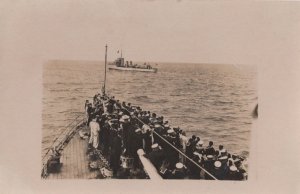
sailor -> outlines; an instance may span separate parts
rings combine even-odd
[[[243,175],[243,180],[247,180],[248,176],[244,166],[243,163],[239,160],[235,162],[235,166],[237,167],[239,172]]]
[[[222,167],[222,163],[219,161],[215,161],[214,163],[214,167],[213,174],[218,180],[222,180],[224,179],[224,175],[223,171],[221,167]]]
[[[104,148],[104,154],[108,154],[110,145],[110,127],[108,122],[109,121],[107,116],[106,118],[106,115],[108,114],[104,113],[102,117],[103,121],[101,123],[103,122],[101,130],[102,130],[102,137],[103,135],[102,139]]]
[[[156,168],[159,169],[165,157],[163,150],[160,148],[159,144],[156,143],[151,146],[152,150],[153,151],[149,153],[148,156],[149,159]]]
[[[185,168],[183,164],[179,162],[180,163],[176,163],[175,167],[176,167],[174,171],[172,172],[173,178],[174,179],[184,179],[185,177],[185,171],[184,173]]]
[[[225,178],[227,180],[243,180],[243,174],[240,172],[238,170],[236,166],[232,165],[233,166],[230,166],[229,170]]]
[[[96,120],[97,120],[97,117],[94,117],[90,123],[90,129],[91,133],[90,131],[91,136],[90,134],[89,144],[92,144],[93,148],[96,149],[98,148],[99,142],[99,135],[100,127]]]
[[[158,170],[159,173],[163,179],[171,179],[173,175],[172,174],[172,170],[170,168],[170,164],[165,158],[162,162],[162,163]]]
[[[139,162],[138,158],[137,151],[138,150],[143,148],[143,144],[142,131],[140,128],[138,128],[134,131],[136,132],[132,135],[132,139],[129,139],[130,143],[131,147],[130,145],[129,151],[130,149],[129,155],[133,157],[134,159],[134,167],[137,167],[138,165],[138,160]]]
[[[167,136],[165,136],[165,139],[170,143],[164,143],[163,146],[164,144],[165,153],[167,158],[170,163],[171,166],[175,166],[175,165],[179,160],[179,155],[178,151],[173,148],[173,146],[177,147],[175,145],[176,135],[174,130],[173,129],[169,129],[167,132]],[[174,145],[172,146],[170,145]]]
[[[195,144],[196,137],[194,134],[189,140],[187,144],[186,150],[186,154],[188,157],[192,157],[193,155],[194,150],[195,152],[195,146],[196,142]]]
[[[196,145],[196,151],[201,154],[204,154],[204,147],[203,146],[204,142],[201,140],[199,140]]]
[[[223,172],[222,172],[224,176],[225,177],[229,170],[228,163],[228,156],[224,155],[226,156],[219,157],[218,161],[219,160],[222,164],[222,167],[221,168]]]
[[[214,169],[214,161],[215,163],[214,158],[214,156],[212,155],[207,155],[206,158],[206,160],[204,160],[204,168],[210,173],[212,173]],[[206,173],[205,175],[205,179],[208,180],[212,180],[213,178],[209,175]]]
[[[200,177],[200,168],[195,164],[191,162],[188,162],[187,165],[189,166],[187,166],[190,171],[190,175],[192,179],[199,179]],[[200,164],[200,162],[198,162],[202,159],[199,159],[203,156],[197,152],[193,152],[193,156],[192,159],[195,163]]]
[[[149,123],[155,124],[157,121],[156,114],[154,113],[153,112],[149,120],[151,122]]]
[[[131,127],[130,121],[130,117],[127,115],[123,115],[119,121],[120,121],[122,130],[123,132],[123,142],[126,153],[127,152],[129,148],[128,141],[129,135],[129,131],[131,131],[132,125]]]
[[[120,167],[120,158],[122,151],[122,143],[121,136],[119,132],[115,130],[112,130],[111,133],[112,133],[112,137],[111,152],[110,159],[111,163],[110,164],[113,171],[114,176],[116,176],[118,171]]]
[[[188,142],[188,138],[186,137],[186,133],[184,132],[182,132],[179,137],[180,138],[181,150],[183,153],[186,153],[186,147]],[[180,162],[184,164],[185,164],[186,158],[181,154],[179,155],[180,159]]]
[[[93,111],[92,105],[93,104],[89,103],[87,109],[88,120],[87,121],[87,126],[89,126],[89,124],[92,119]]]
[[[219,145],[219,157],[221,157],[227,155],[227,151],[224,147],[223,145]]]
[[[205,152],[206,155],[215,155],[215,150],[213,146],[213,141],[209,141],[209,145],[206,147]]]
[[[143,146],[145,153],[149,153],[151,152],[152,138],[152,133],[151,128],[147,125],[144,124],[142,127],[143,141]]]

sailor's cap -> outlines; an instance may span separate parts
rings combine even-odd
[[[229,170],[233,172],[237,171],[237,167],[233,165],[232,166],[231,165],[229,169],[231,169]]]
[[[176,132],[172,129],[171,129],[167,130],[167,132],[168,134],[173,133],[174,133]]]
[[[171,126],[169,124],[165,124],[164,126],[165,128],[169,128]]]
[[[151,148],[153,149],[158,148],[158,144],[156,143],[152,145]]]
[[[100,117],[97,113],[96,117]]]
[[[207,157],[206,155],[207,159],[213,159],[213,155],[207,155]]]
[[[155,123],[154,128],[160,128],[162,126],[158,124],[156,124]]]
[[[118,115],[120,116],[124,114],[123,113],[121,110]]]
[[[109,120],[114,123],[116,123],[120,120],[114,118],[114,119]]]
[[[137,133],[143,131],[139,128],[134,131]]]
[[[183,164],[179,162],[180,163],[176,163],[176,168],[179,169],[183,169],[184,165],[183,167]]]
[[[123,118],[121,119],[126,120],[131,118],[127,115],[125,115],[121,117]]]
[[[202,156],[203,155],[197,152],[193,152],[193,154],[199,156],[200,159]]]
[[[229,159],[228,158],[228,156],[223,156],[218,159],[222,161]]]
[[[216,168],[220,168],[221,166],[222,165],[220,161],[216,161],[215,160],[214,165]]]

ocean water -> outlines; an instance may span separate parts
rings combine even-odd
[[[124,72],[112,70],[107,70],[107,92],[121,101],[126,101],[162,116],[170,123],[171,127],[179,127],[186,131],[188,136],[197,135],[207,144],[211,139],[216,147],[222,143],[229,152],[241,154],[248,157],[249,153],[252,118],[251,114],[257,99],[257,74],[255,66],[238,65],[202,64],[161,63],[155,66],[159,69],[157,73],[133,72]],[[104,63],[87,61],[51,61],[44,65],[43,80],[43,126],[42,153],[53,143],[53,141],[76,116],[84,112],[84,104],[86,99],[92,100],[93,95],[99,92],[104,79]]]

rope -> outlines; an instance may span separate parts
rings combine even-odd
[[[164,141],[178,152],[186,158],[195,165],[201,169],[207,174],[215,180],[219,180],[217,178],[210,173],[205,169],[202,167],[197,163],[186,155],[184,154],[186,153],[184,153],[173,145],[160,135],[156,132],[154,131],[152,132]],[[150,126],[146,124],[137,117],[134,117],[143,124],[149,127],[150,127]],[[122,106],[129,114],[130,112],[130,111],[126,109],[126,108]]]

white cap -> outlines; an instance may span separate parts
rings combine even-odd
[[[160,128],[162,126],[158,124],[156,124],[155,123],[154,128]]]
[[[199,156],[201,159],[202,156],[203,155],[197,152],[193,152],[193,154]]]
[[[135,130],[136,133],[139,132],[143,131],[139,128]]]
[[[157,148],[158,148],[158,144],[156,143],[151,146],[152,149]]]
[[[229,158],[227,156],[223,156],[218,159],[220,160],[227,160]]]
[[[214,165],[216,168],[220,168],[221,166],[221,162],[220,161],[216,161],[215,160]]]
[[[209,159],[213,159],[213,155],[207,155],[206,157]]]
[[[179,162],[179,163],[176,164],[176,168],[178,169],[182,169],[183,168],[183,164]]]
[[[168,131],[167,129],[167,133],[170,133],[168,134],[173,133],[176,132],[172,129],[169,129]]]
[[[237,167],[233,165],[231,166],[230,167],[230,171],[234,172],[237,171]]]

